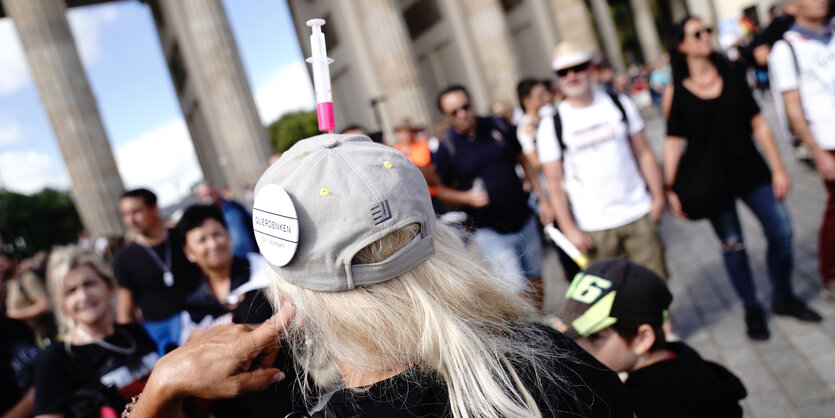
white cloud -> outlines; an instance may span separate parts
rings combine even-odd
[[[114,24],[119,18],[118,5],[112,5],[93,6],[73,8],[68,11],[68,20],[84,66],[89,66],[95,63],[102,53],[100,43],[104,26]],[[0,69],[0,96],[10,93],[30,83],[31,76],[24,52],[11,18],[0,19]]]
[[[285,113],[298,110],[307,110],[315,108],[314,92],[306,69],[304,61],[297,61],[277,68],[264,83],[256,87],[255,100],[262,122],[267,124],[272,122]]]
[[[22,130],[19,124],[14,120],[0,112],[0,146],[7,146],[16,143],[22,139]]]
[[[0,50],[0,86],[0,96],[11,92],[25,85],[30,82],[30,74],[23,50],[13,24],[10,18],[0,19],[0,43],[3,47]]]
[[[60,161],[56,161],[47,154],[35,151],[8,151],[0,153],[0,179],[2,179],[2,186],[10,190],[25,194],[31,194],[39,191],[46,187],[62,190],[69,190],[70,182],[64,164]]]
[[[124,185],[128,189],[140,187],[147,187],[156,193],[162,206],[174,203],[189,192],[190,186],[203,178],[186,124],[181,118],[170,121],[117,146],[115,150],[115,157]],[[8,151],[0,153],[0,185],[10,190],[26,194],[36,193],[46,187],[64,190],[69,189],[71,183],[63,161],[57,161],[45,153],[34,151]]]
[[[146,187],[155,192],[162,207],[174,203],[189,192],[188,188],[203,177],[186,124],[183,119],[177,118],[163,124],[116,147],[115,156],[120,173],[126,188]]]
[[[114,24],[119,19],[118,6],[111,3],[106,5],[70,8],[67,14],[71,30],[76,43],[82,62],[85,67],[91,66],[98,60],[102,53],[101,43],[103,26]]]

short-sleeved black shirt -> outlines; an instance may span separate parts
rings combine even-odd
[[[130,243],[115,255],[113,263],[113,271],[119,286],[130,289],[133,293],[135,301],[141,309],[144,321],[159,321],[167,319],[183,310],[185,305],[185,296],[195,289],[198,283],[198,269],[186,259],[182,249],[183,241],[177,234],[175,230],[168,230],[168,236],[170,241],[171,261],[170,268],[174,276],[174,285],[168,288],[163,280],[163,272],[159,266],[143,247],[136,243]],[[166,260],[166,242],[152,248],[163,262]]]
[[[674,358],[658,362],[631,373],[625,383],[636,412],[640,418],[663,418],[670,417],[693,418],[701,417],[736,418],[743,416],[743,410],[739,403],[748,393],[738,377],[721,365],[703,359],[692,348],[682,343],[668,343],[667,349],[675,354]]]
[[[676,85],[667,126],[667,135],[683,137],[687,140],[687,147],[682,159],[677,177],[689,175],[687,167],[695,168],[702,159],[708,158],[710,142],[714,141],[723,158],[722,164],[731,192],[738,197],[756,187],[770,182],[771,177],[770,170],[754,144],[752,136],[751,119],[761,112],[747,84],[744,74],[737,69],[722,70],[723,90],[717,98],[704,100],[698,97],[680,84]]]
[[[0,360],[0,411],[1,416],[16,404],[34,383],[34,367],[40,351],[35,344],[33,333],[24,322],[16,320],[0,315]]]
[[[273,313],[272,307],[261,290],[252,290],[246,293],[241,301],[230,311],[227,306],[220,303],[208,287],[207,279],[204,274],[201,283],[186,299],[186,309],[189,313],[193,322],[200,322],[206,315],[216,318],[230,312],[233,314],[233,322],[244,324],[259,324],[270,318]],[[249,259],[234,256],[231,268],[231,274],[230,293],[250,280],[251,269]]]
[[[625,388],[615,373],[604,366],[561,333],[542,327],[552,338],[552,350],[558,350],[568,355],[540,365],[563,377],[564,381],[557,384],[540,379],[540,384],[535,384],[535,373],[542,374],[545,370],[532,370],[529,365],[517,368],[521,380],[539,407],[543,417],[633,417],[632,408]],[[363,391],[341,390],[336,392],[323,410],[313,416],[322,418],[356,416],[375,417],[452,417],[447,389],[440,378],[411,370],[370,386]]]
[[[96,383],[91,379],[98,379],[104,386],[115,388],[125,401],[141,392],[145,382],[158,358],[156,346],[139,324],[115,325],[115,332],[103,341],[119,347],[129,347],[135,344],[136,348],[132,354],[124,354],[112,351],[96,344],[78,345],[70,346],[72,355],[67,352],[64,342],[55,342],[44,351],[36,367],[35,415],[64,413],[70,407],[69,402],[76,390],[83,387],[91,387]]]
[[[480,209],[465,207],[474,228],[489,227],[501,233],[510,233],[519,231],[532,214],[527,204],[528,197],[516,172],[516,167],[521,150],[513,128],[508,124],[495,118],[484,118],[478,117],[475,135],[460,134],[451,128],[446,136],[455,150],[450,150],[448,145],[442,140],[434,159],[437,172],[444,185],[459,190],[470,190],[476,178],[482,178],[490,200],[490,205]]]

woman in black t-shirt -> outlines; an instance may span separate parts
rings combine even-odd
[[[117,411],[133,396],[141,392],[148,377],[158,358],[155,345],[139,325],[114,325],[113,295],[115,288],[115,281],[99,256],[76,247],[67,247],[53,252],[48,265],[47,281],[63,342],[55,342],[45,350],[36,366],[35,389],[35,415],[55,417],[100,416],[104,408]]]
[[[184,332],[193,331],[184,338],[193,339],[213,326],[224,323],[249,324],[261,324],[273,315],[272,307],[261,290],[269,285],[265,262],[259,253],[251,253],[246,258],[233,256],[229,237],[221,209],[214,205],[193,205],[184,212],[177,227],[184,240],[183,250],[188,260],[197,265],[201,272],[201,280],[194,291],[186,297],[185,309],[192,323],[199,324],[195,328],[183,327]],[[218,418],[231,417],[282,417],[291,410],[296,402],[291,397],[293,379],[288,379],[266,390],[245,395],[234,399],[220,400],[212,404],[211,413]],[[291,361],[285,349],[279,353],[275,366],[292,375]]]
[[[725,59],[710,48],[710,32],[699,19],[687,17],[676,26],[670,49],[673,67],[674,86],[666,94],[668,105],[668,134],[664,149],[664,173],[668,204],[673,213],[684,218],[708,217],[723,246],[724,264],[733,285],[744,305],[748,337],[759,340],[769,339],[769,333],[762,307],[756,296],[750,265],[747,257],[735,204],[737,198],[745,202],[759,220],[768,240],[768,272],[772,285],[773,312],[779,315],[790,315],[804,321],[818,322],[822,318],[795,296],[790,283],[793,259],[791,223],[783,201],[790,191],[790,181],[785,171],[770,129],[747,85],[743,72],[731,67]],[[752,134],[770,162],[771,172],[751,139]]]
[[[186,209],[177,226],[180,233],[184,238],[183,250],[187,259],[198,267],[201,273],[201,279],[196,289],[186,297],[186,310],[194,323],[199,323],[209,317],[215,321],[248,324],[260,324],[272,316],[272,308],[261,290],[269,285],[269,279],[263,259],[258,253],[252,253],[245,258],[234,256],[229,236],[221,210],[215,205],[193,205]]]

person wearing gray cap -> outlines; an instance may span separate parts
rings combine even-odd
[[[275,353],[277,333],[292,351],[308,407],[300,416],[442,416],[446,417],[565,416],[633,417],[632,411],[619,378],[563,335],[540,323],[534,307],[522,297],[506,291],[506,284],[489,272],[482,258],[465,246],[453,228],[436,222],[425,179],[405,155],[358,135],[322,135],[299,142],[265,172],[255,188],[254,225],[260,247],[274,274],[269,296],[279,314],[255,331],[235,326],[214,329],[162,359],[130,416],[145,417],[175,411],[183,396],[222,397],[262,388],[284,376],[276,369],[267,367]]]

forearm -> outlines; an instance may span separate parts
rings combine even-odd
[[[802,112],[787,112],[787,117],[792,130],[804,144],[808,147],[812,154],[816,154],[822,151],[819,145],[815,139],[803,114]]]
[[[468,195],[466,191],[460,191],[452,188],[448,186],[440,184],[436,186],[436,197],[443,202],[447,204],[459,206],[465,205],[469,205]]]
[[[13,319],[24,320],[34,318],[46,313],[51,312],[51,307],[47,299],[41,299],[30,305],[17,309],[7,309],[7,316]]]
[[[663,147],[663,185],[671,186],[675,181],[684,143],[683,139],[679,137],[668,136]]]
[[[32,416],[34,409],[34,401],[35,399],[34,388],[30,388],[27,392],[12,408],[2,415],[2,418],[6,418],[27,417]]]
[[[646,183],[650,193],[653,199],[663,199],[664,194],[661,173],[656,158],[654,154],[648,145],[642,133],[633,136],[632,141],[639,168]]]
[[[526,178],[531,185],[533,191],[536,196],[541,199],[545,197],[543,188],[539,180],[538,171],[539,171],[531,162],[527,155],[520,155],[518,159],[523,169]],[[536,154],[532,152],[534,158],[536,158]]]
[[[173,391],[165,389],[162,384],[157,382],[152,374],[145,387],[140,398],[136,402],[130,414],[130,418],[174,417],[180,416],[184,397],[175,395]]]
[[[813,135],[803,112],[802,104],[800,100],[799,92],[796,89],[782,93],[787,119],[792,130],[809,149],[813,155],[818,155],[822,150]]]
[[[758,114],[752,120],[752,130],[755,139],[763,151],[773,171],[785,171],[784,167],[771,130],[767,122],[763,116]]]

